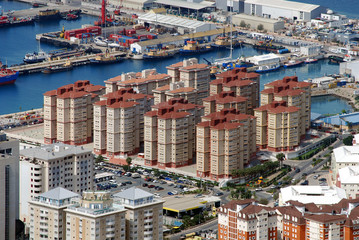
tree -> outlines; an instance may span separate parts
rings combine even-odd
[[[98,155],[95,160],[96,163],[99,163],[104,161],[104,157],[102,155]]]
[[[264,28],[263,24],[259,24],[257,27],[257,30],[261,31],[265,29]]]
[[[284,161],[285,157],[286,156],[282,153],[280,153],[276,155],[277,160],[280,162],[280,167],[282,167],[282,162]]]
[[[348,146],[352,146],[353,145],[352,140],[353,142],[353,136],[351,135],[343,139],[343,144]]]
[[[243,19],[240,23],[240,27],[243,28],[247,27],[246,26],[246,24],[244,20]]]
[[[126,160],[127,165],[130,166],[132,162],[132,158],[131,157],[127,157]]]
[[[259,201],[259,203],[263,205],[267,205],[269,203],[268,199],[264,198],[261,198]]]

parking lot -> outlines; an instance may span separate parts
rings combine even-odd
[[[140,170],[135,173],[127,173],[120,169],[115,169],[103,167],[97,167],[96,174],[107,173],[113,174],[113,179],[109,179],[102,181],[95,181],[94,186],[95,190],[108,190],[114,193],[118,192],[131,187],[135,186],[144,190],[152,193],[158,196],[163,197],[170,195],[175,195],[180,194],[184,192],[198,189],[195,182],[182,178],[175,179],[162,175],[155,177],[153,171],[146,171]]]

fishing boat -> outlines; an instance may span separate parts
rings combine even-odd
[[[307,58],[304,62],[307,64],[315,63],[318,62],[318,59],[311,58]]]
[[[60,14],[59,10],[55,9],[48,9],[44,10],[40,10],[38,15],[37,15],[39,20],[41,21],[43,20],[56,19],[60,18]]]
[[[296,60],[291,60],[286,63],[284,65],[285,68],[294,67],[301,65],[305,62],[304,61]]]
[[[195,53],[206,52],[212,50],[212,48],[211,46],[207,46],[201,47],[197,41],[187,41],[185,46],[181,49],[180,50],[180,54],[190,54]]]
[[[40,51],[38,52],[30,53],[26,54],[23,60],[25,63],[29,64],[41,62],[46,60],[49,56],[46,52]]]
[[[19,72],[9,69],[5,68],[1,68],[0,71],[0,85],[11,84],[15,82],[19,75]]]
[[[332,55],[328,57],[329,61],[333,63],[337,63],[344,62],[344,58],[339,56],[333,55]]]
[[[274,71],[280,68],[280,64],[278,63],[273,63],[275,64],[263,65],[258,66],[258,69],[254,72],[261,73],[267,72],[271,71]]]
[[[107,47],[108,43],[108,40],[103,37],[99,36],[94,38],[94,43],[98,46]]]
[[[95,64],[106,64],[115,63],[119,62],[123,60],[121,57],[111,56],[109,53],[108,49],[107,49],[105,54],[101,54],[97,55],[94,59],[90,59],[90,63]]]
[[[73,68],[73,66],[71,62],[70,61],[66,61],[66,63],[62,65],[55,66],[51,66],[44,69],[42,72],[47,74],[50,73],[66,71],[72,70]]]
[[[146,59],[160,59],[172,57],[174,56],[175,52],[170,52],[161,50],[157,50],[153,49],[152,50],[144,54],[143,53],[143,58]]]

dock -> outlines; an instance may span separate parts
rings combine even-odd
[[[79,7],[73,6],[58,5],[54,6],[44,6],[37,8],[33,8],[21,10],[17,10],[12,13],[11,16],[14,17],[18,18],[21,17],[34,17],[39,14],[40,9],[41,10],[52,9],[56,9],[60,11],[60,13],[65,12],[76,9],[79,9]]]
[[[73,66],[77,66],[89,64],[91,59],[95,59],[98,54],[89,54],[91,55],[87,55],[76,57],[71,57],[69,58],[50,61],[41,62],[39,63],[22,65],[10,67],[10,69],[17,71],[21,74],[27,74],[40,72],[46,68],[51,67],[64,65],[67,61],[71,62]],[[126,52],[111,52],[110,56],[118,57],[122,57],[126,56]]]

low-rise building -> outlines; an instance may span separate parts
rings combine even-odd
[[[212,179],[217,180],[223,178],[231,178],[233,170],[241,169],[250,162],[251,158],[255,155],[256,151],[255,134],[256,125],[255,117],[238,112],[236,109],[224,109],[219,112],[212,113],[203,117],[203,121],[197,125],[196,140],[196,148],[197,176],[202,177],[209,177]]]
[[[126,213],[126,209],[122,206],[114,203],[110,192],[85,192],[82,194],[82,198],[79,203],[68,207],[64,210],[66,213],[66,239],[105,239],[126,240],[126,221],[125,217]]]
[[[163,240],[163,203],[165,202],[158,198],[155,198],[153,194],[150,193],[135,187],[129,188],[113,195],[115,202],[122,205],[126,210],[126,239],[143,239],[145,240],[154,239]]]
[[[334,149],[333,151],[331,161],[332,159],[331,166],[332,174],[332,178],[335,182],[338,177],[339,177],[338,174],[340,169],[351,166],[355,167],[359,166],[359,156],[358,158],[359,152],[359,145],[356,145],[352,146],[342,146]]]
[[[105,92],[105,87],[91,84],[88,80],[83,80],[75,82],[74,84],[66,85],[55,90],[44,93],[44,143],[49,144],[57,142],[62,142],[66,144],[79,145],[92,142],[93,138],[93,103],[99,100],[99,96]]]
[[[167,102],[163,102],[152,107],[153,111],[148,112],[145,114],[144,125],[145,130],[144,139],[144,152],[145,164],[150,166],[157,165],[161,168],[171,167],[175,168],[192,164],[195,151],[195,125],[200,122],[200,117],[203,116],[203,107],[201,106],[190,103],[186,100],[173,98]]]
[[[336,180],[336,186],[345,190],[347,198],[351,199],[358,198],[359,196],[359,166],[348,166],[338,170],[338,174]]]
[[[97,154],[105,154],[110,157],[121,155],[134,154],[139,152],[140,146],[144,138],[144,115],[146,112],[151,110],[151,106],[153,103],[153,96],[135,92],[132,88],[123,88],[114,92],[103,95],[100,101],[94,103],[94,152]]]
[[[62,187],[79,194],[85,191],[93,190],[94,174],[94,157],[91,151],[81,146],[73,146],[60,143],[48,145],[37,147],[21,150],[20,155],[20,219],[25,222],[29,219],[28,202],[38,196],[42,193],[58,187]]]
[[[334,204],[339,203],[342,199],[346,199],[346,195],[345,190],[337,187],[321,186],[288,186],[290,187],[281,188],[279,196],[279,205],[284,205],[290,201],[297,201],[304,204],[313,203],[317,205]]]
[[[66,215],[64,211],[66,208],[74,204],[74,200],[80,197],[80,195],[76,193],[72,192],[61,187],[58,187],[46,192],[45,192],[34,198],[29,202],[30,216],[29,214],[30,236],[30,240],[43,239],[43,238],[50,239],[66,239]]]
[[[243,26],[243,24],[245,24],[244,26],[249,26],[249,28],[257,30],[259,26],[261,26],[263,31],[264,30],[271,32],[276,32],[281,30],[285,28],[283,20],[273,19],[266,18],[261,16],[257,16],[244,14],[237,14],[239,15],[234,15],[232,18],[232,22],[237,26]]]

